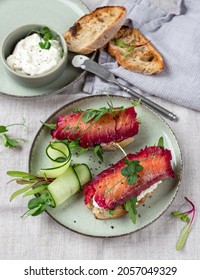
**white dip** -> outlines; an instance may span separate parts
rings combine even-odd
[[[34,76],[42,74],[49,72],[54,68],[55,68],[61,59],[61,53],[62,49],[58,41],[54,40],[50,40],[51,46],[49,49],[43,49],[39,46],[39,42],[41,42],[41,38],[38,34],[34,33],[33,35],[28,36],[17,43],[12,55],[7,58],[7,63],[10,68],[19,73]]]

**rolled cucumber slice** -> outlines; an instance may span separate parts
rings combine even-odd
[[[66,143],[64,142],[58,141],[60,142],[51,142],[46,149],[46,153],[49,159],[50,159],[51,165],[54,167],[48,168],[44,168],[40,169],[39,174],[39,176],[45,176],[48,178],[56,178],[66,171],[68,168],[71,162],[71,153]]]
[[[92,177],[91,172],[89,168],[86,164],[76,164],[78,165],[74,165],[74,169],[79,179],[81,187],[83,187],[86,183],[90,181]]]
[[[62,174],[58,177],[51,183],[49,184],[47,188],[51,195],[54,201],[56,207],[61,204],[70,197],[77,192],[81,190],[81,187],[91,180],[91,173],[89,167],[85,164],[79,164],[77,165],[71,166]]]
[[[80,190],[80,182],[76,173],[73,167],[71,165],[65,172],[58,177],[51,183],[49,184],[47,188],[51,195],[54,201],[56,207],[61,204],[70,197],[74,194]]]

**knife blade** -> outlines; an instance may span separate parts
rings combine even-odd
[[[147,98],[140,94],[134,91],[128,87],[123,85],[117,81],[113,73],[111,73],[108,69],[101,65],[90,59],[86,56],[82,55],[75,55],[72,61],[72,65],[75,67],[78,67],[89,72],[94,74],[107,81],[113,83],[117,85],[132,96],[135,99],[140,99],[142,103],[146,105],[157,112],[161,114],[165,117],[173,121],[177,121],[178,119],[176,115]]]

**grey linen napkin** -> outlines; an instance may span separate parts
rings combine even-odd
[[[99,63],[107,68],[116,75],[121,83],[131,87],[134,90],[145,95],[153,95],[183,106],[200,111],[200,0],[177,0],[176,12],[166,12],[150,3],[148,0],[128,0],[125,4],[128,11],[128,15],[126,25],[133,26],[138,29],[146,36],[162,55],[164,59],[165,67],[164,71],[157,75],[148,76],[128,71],[117,64],[114,58],[107,54],[106,49],[101,49],[99,57]],[[103,94],[114,93],[127,96],[127,93],[120,91],[118,87],[110,83],[109,84],[94,75],[88,75],[83,90],[91,94]]]

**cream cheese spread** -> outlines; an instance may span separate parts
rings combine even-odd
[[[12,54],[7,57],[7,63],[10,68],[18,73],[25,74],[32,76],[36,76],[42,74],[48,73],[54,68],[56,67],[61,59],[61,55],[62,49],[58,41],[54,40],[50,40],[51,46],[49,49],[42,49],[39,45],[41,38],[38,34],[34,33],[34,34],[30,35],[18,42]]]

